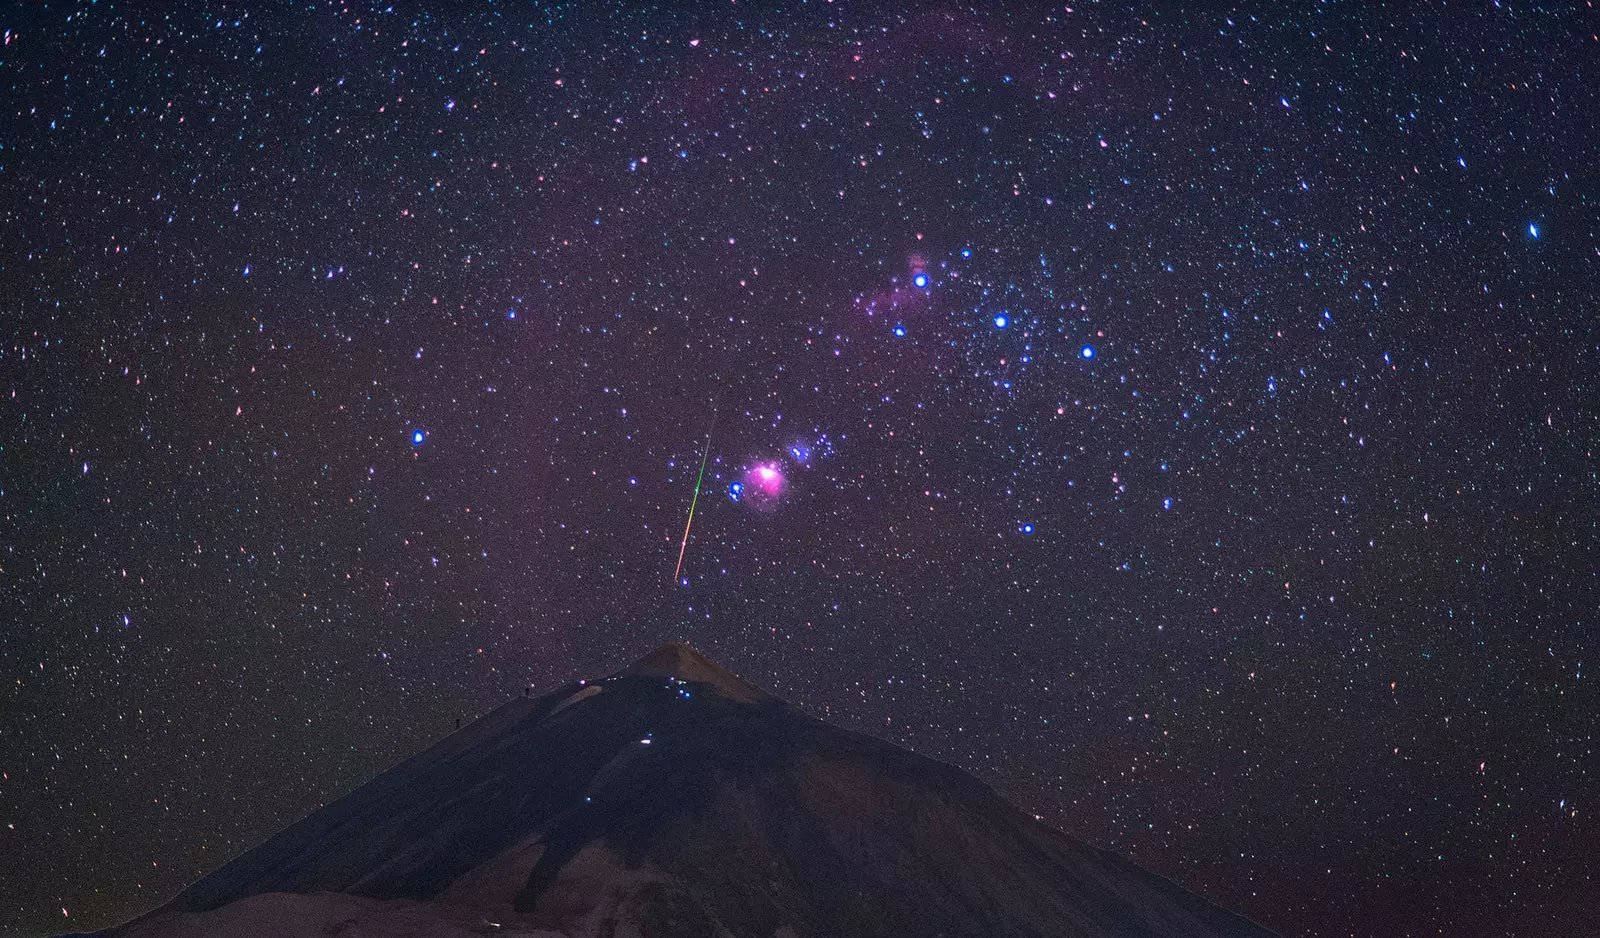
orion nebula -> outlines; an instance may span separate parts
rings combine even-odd
[[[782,467],[778,462],[768,461],[751,464],[744,472],[738,500],[759,511],[772,511],[780,505],[788,487]]]

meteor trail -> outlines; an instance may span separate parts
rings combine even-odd
[[[695,489],[692,498],[679,556],[673,577],[674,583],[678,583],[693,517],[709,453],[709,449],[711,442],[711,432],[708,432],[707,440],[703,454],[702,461],[697,477]],[[715,417],[711,428],[714,433],[715,422]]]

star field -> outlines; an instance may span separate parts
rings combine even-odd
[[[1099,4],[721,5],[101,3],[37,3],[0,15],[0,776],[0,931],[30,935],[103,927],[163,901],[205,871],[523,689],[607,672],[676,637],[814,713],[966,768],[1051,825],[1129,857],[1287,935],[1576,934],[1599,899],[1600,756],[1596,756],[1600,393],[1600,20],[1590,4],[1444,3],[1379,12],[1353,4],[1259,5],[1215,13]]]

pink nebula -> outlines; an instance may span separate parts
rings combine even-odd
[[[780,467],[774,463],[756,463],[747,468],[744,475],[745,486],[743,500],[747,505],[762,510],[770,510],[777,506],[786,488],[786,481]]]

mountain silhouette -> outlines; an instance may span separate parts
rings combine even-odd
[[[820,721],[729,672],[684,643],[670,643],[614,675],[511,701],[223,865],[158,909],[102,934],[119,938],[182,936],[515,936],[622,938],[889,936],[1270,936],[1268,931],[1114,854],[1085,845],[1023,813],[964,771],[871,737]]]

